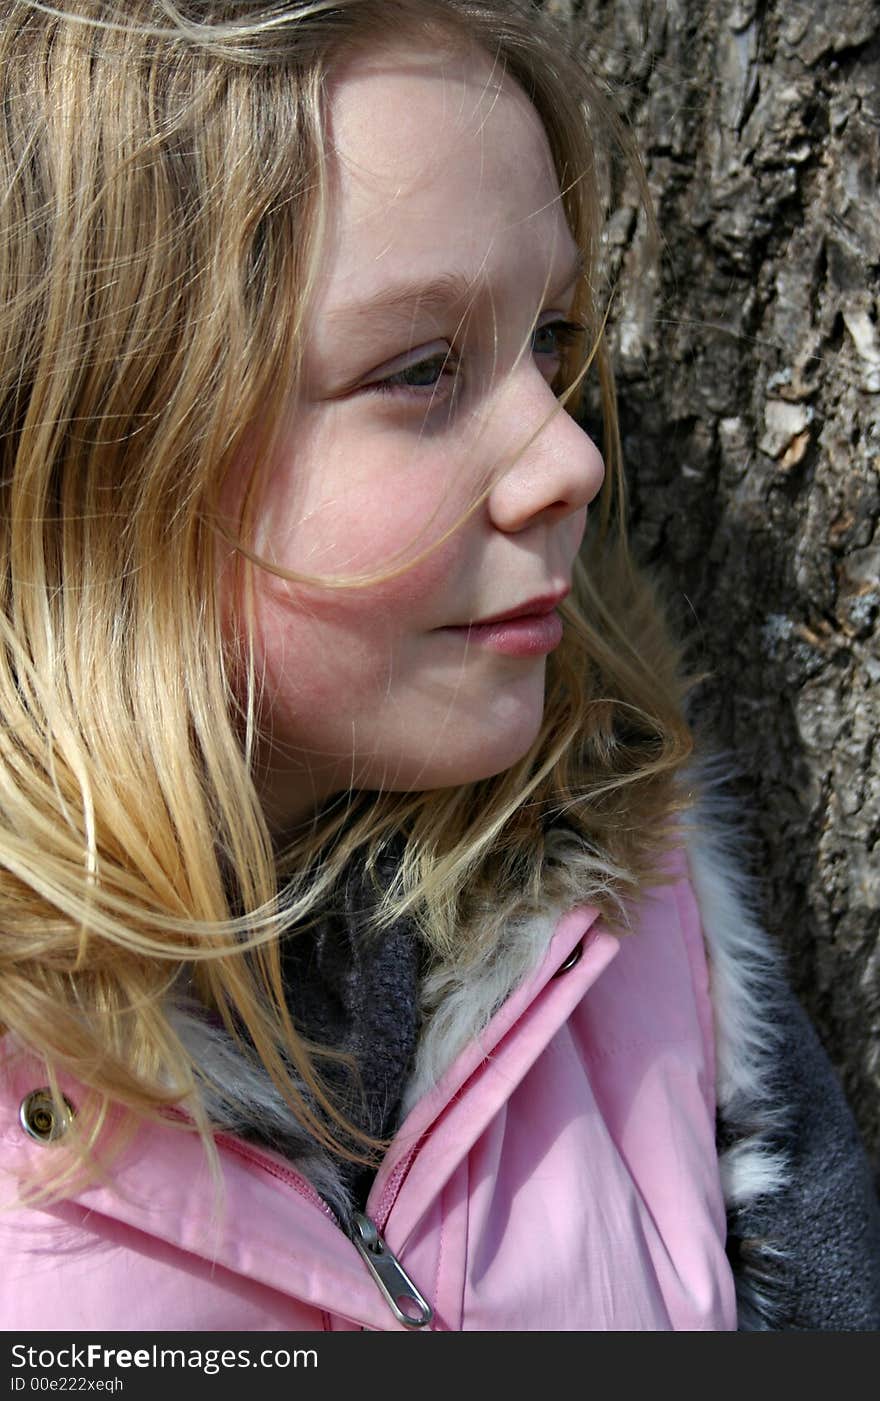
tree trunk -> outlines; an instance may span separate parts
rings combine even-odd
[[[697,668],[711,673],[696,693],[700,718],[735,757],[753,835],[765,920],[788,954],[792,979],[843,1079],[875,1166],[880,1164],[880,785],[880,655],[877,644],[880,579],[880,339],[877,326],[880,255],[880,4],[873,0],[547,0],[598,73],[611,81],[638,136],[664,244],[655,258],[633,180],[618,174],[607,231],[608,253],[621,278],[612,320],[636,549],[687,606]]]

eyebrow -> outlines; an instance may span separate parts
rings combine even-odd
[[[481,279],[467,277],[459,273],[448,273],[427,281],[412,279],[384,287],[365,299],[347,304],[328,313],[328,320],[334,323],[350,323],[360,326],[366,321],[412,322],[414,316],[421,313],[445,312],[460,305],[463,307],[473,300]],[[571,263],[560,278],[546,286],[568,286],[584,276],[585,263],[582,251],[578,249]]]

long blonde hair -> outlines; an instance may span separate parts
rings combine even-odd
[[[611,373],[602,329],[607,295],[599,270],[601,208],[595,142],[626,141],[588,72],[526,0],[309,0],[304,4],[81,0],[53,5],[4,0],[0,38],[3,103],[2,371],[2,605],[0,609],[0,1024],[45,1060],[48,1079],[67,1072],[92,1092],[92,1131],[111,1102],[148,1115],[183,1100],[207,1136],[194,1091],[197,1073],[168,1019],[169,992],[183,983],[255,1052],[302,1122],[330,1148],[346,1128],[285,1008],[279,939],[323,907],[355,852],[370,872],[392,839],[403,846],[393,882],[377,892],[376,927],[407,912],[435,958],[466,961],[513,915],[547,898],[592,898],[614,920],[651,874],[680,796],[675,776],[690,748],[673,648],[650,590],[631,565],[623,531],[623,489]],[[565,641],[549,660],[545,724],[530,752],[507,773],[432,794],[354,793],[327,807],[285,852],[275,848],[262,811],[251,761],[257,710],[255,688],[235,685],[214,583],[227,541],[215,523],[221,484],[243,451],[269,453],[278,427],[278,386],[296,383],[306,301],[321,254],[326,74],[346,50],[383,41],[405,28],[429,42],[439,33],[481,45],[527,92],[547,128],[569,222],[585,259],[577,313],[589,330],[604,413],[607,472],[598,529],[566,610]]]

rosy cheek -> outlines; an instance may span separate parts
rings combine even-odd
[[[404,550],[376,560],[369,540],[364,540],[365,562],[371,582],[358,582],[357,557],[359,540],[353,539],[342,569],[338,559],[333,561],[344,582],[339,586],[289,581],[264,571],[259,577],[257,593],[268,636],[271,627],[283,627],[290,633],[319,633],[335,627],[341,634],[350,633],[357,644],[360,630],[374,638],[380,635],[390,640],[405,633],[425,631],[448,620],[440,611],[450,606],[450,587],[467,577],[464,542],[454,536],[440,544],[425,548],[420,559],[407,538]]]
[[[267,648],[272,648],[271,630],[281,628],[290,639],[297,634],[305,644],[331,625],[348,646],[357,645],[357,627],[386,640],[432,620],[440,605],[435,596],[461,577],[475,523],[454,530],[474,488],[469,473],[460,466],[464,455],[445,443],[443,449],[414,448],[411,434],[381,433],[358,420],[358,433],[351,431],[351,404],[339,411],[326,406],[304,411],[274,467],[263,476],[253,538],[254,553],[305,581],[286,580],[258,567],[254,578]]]
[[[441,474],[428,471],[400,473],[388,460],[367,480],[328,470],[323,481],[301,491],[293,489],[277,494],[264,511],[258,535],[258,552],[284,568],[319,581],[351,583],[382,580],[369,586],[369,595],[381,603],[400,597],[423,596],[444,573],[448,574],[461,549],[462,530],[455,529],[463,509],[454,493],[443,490]],[[354,596],[363,590],[347,588],[332,591],[335,596]]]

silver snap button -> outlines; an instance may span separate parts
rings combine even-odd
[[[21,1102],[19,1118],[22,1128],[32,1139],[43,1144],[53,1142],[62,1137],[68,1130],[75,1112],[72,1105],[65,1098],[60,1108],[53,1098],[50,1090],[45,1087],[28,1094]]]
[[[557,977],[571,970],[579,962],[583,952],[583,943],[579,942],[571,951],[564,961],[556,971],[553,977]]]

